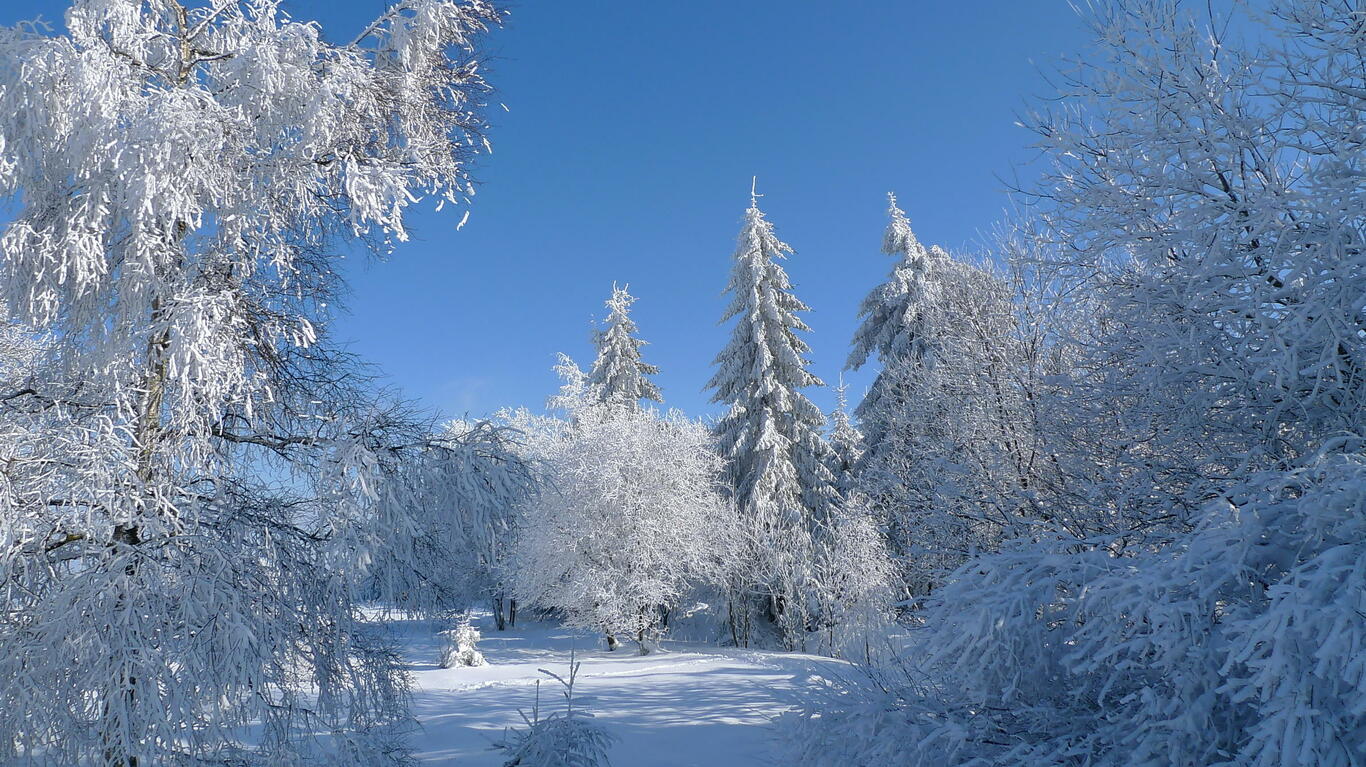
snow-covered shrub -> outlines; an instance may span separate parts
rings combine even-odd
[[[574,690],[580,665],[571,653],[570,666],[567,678],[542,669],[541,673],[555,680],[560,686],[565,702],[564,708],[542,717],[540,709],[540,682],[536,682],[536,696],[531,715],[520,712],[527,729],[511,731],[497,747],[510,752],[503,767],[609,767],[608,750],[618,738],[593,720],[593,715],[584,708],[584,698],[576,699]]]
[[[477,644],[481,637],[480,631],[473,626],[469,613],[464,613],[460,618],[455,627],[439,632],[440,646],[439,664],[441,668],[450,668],[460,666],[476,667],[485,665],[486,661],[483,655],[477,648]]]
[[[1135,557],[1119,557],[1095,543],[1060,538],[980,558],[959,570],[935,595],[903,656],[903,668],[880,672],[874,683],[833,690],[822,707],[810,709],[795,741],[800,763],[812,765],[882,764],[890,749],[904,749],[901,765],[1031,764],[1146,765],[1359,765],[1366,756],[1366,519],[1366,460],[1337,454],[1291,475],[1263,474],[1209,508],[1199,530],[1177,545]]]

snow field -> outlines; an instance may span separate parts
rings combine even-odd
[[[542,714],[563,704],[558,685],[538,671],[543,668],[561,675],[567,671],[571,653],[582,664],[576,689],[576,705],[583,705],[620,740],[610,752],[614,767],[746,767],[774,764],[772,719],[798,702],[804,688],[816,678],[846,674],[851,666],[841,661],[816,656],[665,642],[662,649],[643,657],[629,644],[613,652],[606,651],[601,637],[547,623],[523,623],[505,632],[497,632],[486,614],[477,620],[484,637],[478,646],[488,660],[488,666],[441,669],[437,664],[438,644],[433,623],[394,621],[414,678],[413,711],[422,729],[411,740],[417,760],[424,765],[460,765],[464,767],[501,767],[504,755],[490,746],[502,738],[505,728],[522,726],[519,709],[531,714],[539,679]]]

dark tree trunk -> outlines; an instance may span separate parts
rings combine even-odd
[[[503,608],[503,598],[501,595],[493,597],[493,610],[495,621],[495,626],[498,631],[503,631],[507,628]]]

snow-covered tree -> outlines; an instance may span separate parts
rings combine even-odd
[[[75,0],[60,34],[39,23],[0,30],[0,192],[13,211],[0,236],[0,302],[9,318],[52,339],[42,384],[3,392],[6,461],[0,513],[0,760],[113,766],[262,762],[384,764],[403,757],[394,730],[405,720],[401,674],[355,609],[360,579],[412,518],[386,485],[408,458],[426,449],[430,426],[373,396],[354,359],[328,345],[324,326],[339,283],[334,251],[338,235],[368,240],[380,251],[405,238],[405,209],[424,196],[460,203],[470,191],[466,166],[482,143],[481,96],[486,90],[472,46],[497,14],[482,1],[406,0],[392,6],[348,43],[328,43],[316,24],[291,20],[270,0]]]
[[[441,668],[476,667],[485,665],[486,661],[483,655],[477,648],[477,644],[481,637],[480,631],[473,625],[469,612],[460,613],[454,627],[438,633],[440,643],[438,664]]]
[[[724,583],[736,538],[733,512],[720,495],[720,461],[712,449],[707,428],[676,413],[662,416],[651,409],[625,408],[599,401],[566,357],[559,366],[567,387],[555,401],[568,415],[568,421],[523,416],[512,421],[527,432],[531,454],[546,471],[545,490],[530,502],[521,523],[511,569],[516,592],[527,603],[561,612],[569,624],[603,631],[613,649],[621,636],[638,642],[643,653],[661,632],[663,617],[698,587]]]
[[[884,391],[897,391],[898,397],[882,397],[866,411],[882,429],[881,448],[865,456],[857,466],[854,488],[870,500],[887,527],[889,539],[900,558],[904,583],[914,595],[922,593],[974,552],[991,549],[1003,539],[1019,533],[1031,512],[1026,490],[1048,466],[1038,432],[1038,402],[1046,394],[1040,382],[1047,359],[1038,354],[1041,342],[1034,327],[1023,320],[1037,297],[1038,284],[1029,284],[1022,268],[1003,275],[989,263],[974,264],[944,255],[935,265],[936,301],[921,311],[927,325],[933,326],[933,355],[916,360],[897,359],[878,376]]]
[[[727,465],[727,474],[740,515],[754,532],[749,560],[753,568],[752,582],[742,587],[765,600],[769,619],[780,625],[789,644],[805,627],[803,599],[812,553],[811,530],[825,519],[836,496],[836,481],[830,469],[830,449],[821,435],[825,415],[799,390],[824,384],[807,369],[808,345],[796,334],[810,330],[797,313],[810,310],[793,294],[789,278],[779,262],[793,250],[778,239],[752,196],[742,228],[726,293],[732,298],[721,321],[736,320],[729,343],[716,358],[717,369],[707,386],[715,390],[713,401],[728,404],[729,410],[715,425],[718,448]],[[748,609],[749,595],[734,601],[733,609]]]
[[[1076,364],[1055,382],[1081,417],[1061,424],[1075,455],[1050,454],[1080,486],[1041,497],[1039,522],[1001,550],[967,561],[926,602],[904,655],[904,673],[884,675],[880,691],[839,694],[799,738],[799,762],[813,765],[896,762],[903,764],[1255,765],[1262,767],[1366,764],[1366,686],[1363,682],[1366,467],[1362,466],[1366,382],[1360,374],[1365,343],[1366,223],[1362,218],[1359,127],[1366,119],[1366,44],[1353,6],[1319,0],[1282,0],[1263,13],[1237,3],[1222,15],[1204,3],[1118,1],[1096,6],[1099,60],[1072,73],[1059,108],[1031,119],[1055,165],[1038,190],[1049,199],[1046,231],[1057,245],[1053,263],[1097,295],[1098,320],[1080,340]],[[1098,450],[1066,432],[1091,423]],[[1066,465],[1096,459],[1099,468],[1088,475]]]
[[[931,310],[938,298],[936,265],[946,257],[938,248],[926,249],[915,236],[904,212],[897,205],[895,195],[888,193],[890,222],[884,234],[882,247],[883,253],[898,258],[886,281],[875,288],[864,298],[859,307],[860,324],[852,340],[847,369],[858,370],[875,354],[884,367],[855,411],[863,433],[865,449],[870,457],[877,455],[888,427],[883,421],[909,398],[897,389],[897,367],[904,365],[922,365],[933,352],[933,333]]]
[[[541,668],[541,673],[558,683],[565,708],[542,715],[540,680],[536,682],[534,703],[530,715],[519,710],[527,728],[511,730],[503,741],[494,745],[509,752],[502,767],[611,767],[607,751],[620,738],[594,721],[594,715],[585,707],[583,699],[576,698],[575,690],[580,664],[571,651],[568,672],[562,676]]]
[[[816,642],[822,651],[836,656],[869,658],[871,644],[882,642],[879,633],[889,625],[897,575],[886,545],[886,540],[864,498],[856,495],[841,501],[837,513],[817,531],[811,581],[813,628],[817,630]]]
[[[594,332],[596,358],[586,380],[598,401],[638,407],[642,399],[658,403],[664,401],[658,388],[647,376],[658,374],[658,367],[642,362],[641,347],[647,343],[635,336],[639,329],[629,315],[630,307],[637,299],[629,294],[627,286],[619,288],[614,284],[611,298],[605,303],[609,310],[605,329]]]
[[[390,543],[370,567],[369,578],[372,596],[385,596],[389,606],[418,612],[442,612],[465,609],[474,601],[488,599],[495,610],[495,619],[501,631],[507,594],[503,567],[521,505],[538,490],[539,476],[534,466],[520,454],[520,434],[514,429],[484,421],[470,422],[458,420],[445,423],[437,433],[419,441],[423,449],[410,451],[401,465],[396,465],[379,490],[382,502],[408,507],[399,513],[410,517],[411,525],[394,530]]]
[[[836,399],[836,408],[829,414],[827,441],[831,449],[832,470],[841,493],[848,491],[852,485],[855,470],[858,465],[863,452],[863,436],[859,429],[853,425],[848,409],[847,388],[841,377],[839,384],[834,388]]]

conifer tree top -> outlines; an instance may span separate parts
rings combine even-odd
[[[614,282],[611,296],[605,303],[609,310],[605,329],[594,332],[594,342],[597,349],[597,356],[588,377],[587,383],[597,400],[638,406],[641,399],[657,402],[663,402],[659,388],[646,376],[658,374],[658,367],[643,362],[640,350],[647,342],[636,337],[638,327],[628,314],[636,298],[630,295],[627,286],[619,287]]]
[[[836,400],[836,408],[830,413],[829,426],[829,440],[833,449],[843,457],[851,456],[850,464],[857,458],[862,437],[857,427],[853,425],[848,409],[847,387],[841,375],[839,383],[834,389]]]
[[[851,352],[845,367],[857,371],[874,352],[886,363],[896,357],[913,356],[913,346],[917,341],[925,307],[933,296],[933,284],[928,275],[935,261],[948,257],[938,247],[927,250],[917,239],[903,210],[899,208],[894,194],[889,193],[889,222],[884,234],[882,249],[884,253],[898,258],[887,279],[868,294],[860,305],[859,314],[862,321],[851,342]]]
[[[833,479],[826,462],[830,451],[819,433],[825,422],[824,415],[799,389],[824,384],[807,369],[809,346],[796,334],[810,330],[797,313],[809,310],[791,291],[790,280],[778,261],[793,251],[778,238],[757,205],[757,194],[752,194],[734,256],[732,271],[726,291],[732,299],[721,321],[736,320],[729,343],[716,358],[717,369],[708,386],[715,390],[713,401],[732,405],[716,427],[719,450],[728,460],[731,483],[741,508],[773,525],[794,529],[824,513],[832,495]]]
[[[824,385],[820,379],[806,370],[809,345],[795,334],[811,330],[796,313],[811,310],[793,294],[788,276],[778,261],[793,252],[791,247],[777,238],[772,226],[758,206],[754,195],[751,199],[733,258],[733,269],[725,292],[732,297],[720,321],[725,322],[738,317],[730,342],[714,361],[719,367],[707,387],[717,389],[712,402],[735,402],[746,386],[755,394],[772,394],[781,410],[789,411],[800,404],[784,402],[786,398],[782,390]]]

